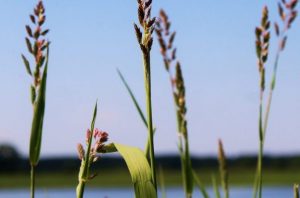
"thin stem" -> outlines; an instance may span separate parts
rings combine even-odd
[[[191,192],[187,192],[189,191],[188,189],[190,185],[194,185],[189,183],[191,182],[190,181],[188,177],[192,175],[192,169],[191,171],[192,166],[191,165],[191,161],[189,147],[188,136],[186,132],[186,135],[184,139],[185,149],[184,153],[186,162],[185,179],[184,177],[185,182],[184,182],[186,186],[185,185],[186,195],[187,198],[191,198],[192,196]]]
[[[221,198],[220,191],[219,190],[219,186],[217,181],[214,175],[212,177],[212,182],[214,193],[216,198]]]
[[[89,175],[89,170],[91,162],[90,157],[92,141],[93,137],[94,129],[97,113],[97,101],[94,110],[93,116],[90,128],[90,133],[88,138],[87,149],[84,159],[82,159],[79,173],[79,177],[78,175],[79,182],[76,189],[77,198],[83,198],[84,191],[86,182],[87,182]]]
[[[261,198],[262,196],[262,168],[263,152],[263,142],[260,142],[259,156],[258,163],[258,171],[257,169],[258,173],[257,171],[258,176],[257,181],[258,179],[257,183],[258,189],[258,197]]]
[[[270,112],[272,101],[273,96],[273,92],[275,88],[276,82],[277,73],[278,65],[280,54],[280,48],[279,48],[276,54],[275,61],[273,69],[272,79],[271,83],[268,97],[267,102],[266,111],[264,115],[264,120],[262,120],[263,118],[262,104],[263,100],[263,91],[261,91],[260,100],[260,105],[259,122],[259,126],[260,144],[258,160],[257,169],[257,174],[254,191],[254,198],[257,197],[257,191],[259,198],[263,197],[262,196],[262,162],[265,138],[268,125],[268,123]]]
[[[146,96],[147,115],[148,131],[148,138],[150,141],[150,162],[152,178],[155,189],[157,192],[156,172],[155,163],[154,144],[153,136],[154,136],[153,130],[152,117],[152,112],[151,93],[151,77],[150,58],[150,52],[146,53],[143,53],[144,73],[145,86]]]
[[[259,149],[257,165],[256,175],[254,183],[254,190],[253,197],[256,198],[258,193],[259,194],[261,195],[262,177],[262,166],[263,150],[264,138],[264,134],[263,129],[264,131],[263,122],[263,95],[264,91],[261,87],[260,95],[259,112]]]
[[[31,193],[30,191],[31,195],[30,197],[33,198],[35,197],[35,166],[33,165],[31,165],[31,175],[30,173],[31,177],[30,175],[31,181],[31,189],[30,187]]]
[[[267,130],[267,129],[269,117],[272,101],[273,92],[275,88],[276,82],[277,73],[279,58],[280,56],[279,49],[276,55],[273,71],[272,81],[271,84],[269,94],[268,101],[267,105],[266,110],[264,121],[264,127],[263,132],[264,138]]]
[[[85,186],[85,182],[82,180],[81,180],[78,185],[77,190],[77,198],[82,198],[84,193]]]

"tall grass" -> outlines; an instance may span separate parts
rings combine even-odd
[[[31,132],[30,140],[29,153],[29,157],[31,168],[31,173],[30,180],[31,185],[30,189],[31,194],[31,198],[35,198],[35,169],[38,164],[40,156],[41,145],[42,135],[44,116],[45,107],[47,74],[49,54],[49,42],[45,40],[45,37],[49,31],[48,29],[44,30],[42,28],[46,18],[45,15],[45,9],[43,5],[42,1],[39,1],[34,9],[34,13],[30,15],[30,19],[32,23],[33,28],[28,25],[26,27],[27,35],[25,39],[27,47],[29,54],[33,57],[34,61],[33,60],[34,69],[32,72],[32,67],[29,60],[22,54],[22,58],[27,72],[33,81],[31,87],[31,101],[33,108],[33,116]]]
[[[86,137],[86,152],[80,143],[77,147],[79,159],[81,160],[81,164],[78,177],[78,184],[76,190],[77,198],[83,198],[85,187],[87,182],[93,179],[98,174],[91,174],[90,170],[92,163],[97,162],[99,158],[99,154],[119,152],[125,161],[131,176],[134,187],[136,198],[148,197],[151,198],[156,198],[156,193],[155,188],[152,182],[150,167],[147,159],[144,154],[140,149],[133,147],[115,143],[106,144],[108,137],[108,133],[95,128],[95,124],[97,113],[97,103],[96,103],[91,124],[90,129],[87,130]],[[93,139],[95,139],[95,143],[93,144]]]
[[[79,182],[76,190],[77,198],[82,198],[84,193],[85,186],[87,181],[93,178],[93,175],[90,174],[90,167],[92,163],[97,161],[98,157],[96,157],[97,150],[106,142],[108,138],[108,134],[105,132],[100,131],[97,129],[95,129],[95,123],[97,115],[97,102],[94,109],[94,110],[92,119],[90,127],[87,131],[86,134],[86,144],[87,148],[85,153],[83,146],[80,144],[77,146],[79,158],[81,161],[80,172],[79,170],[78,180]],[[98,138],[96,143],[94,147],[92,147],[92,143],[93,137]]]
[[[223,146],[223,144],[221,140],[219,140],[218,145],[219,145],[218,154],[219,170],[220,174],[221,184],[223,189],[224,195],[225,198],[229,198],[229,192],[228,179],[229,181],[228,170],[226,160],[225,152]]]
[[[144,70],[144,77],[145,85],[146,99],[147,115],[148,137],[150,144],[149,143],[150,153],[150,163],[152,178],[152,182],[157,190],[156,173],[156,167],[154,149],[154,133],[152,119],[152,111],[151,88],[151,61],[150,54],[153,42],[152,34],[154,30],[155,18],[151,18],[152,0],[138,0],[138,17],[140,25],[143,29],[143,33],[136,23],[134,26],[138,43],[140,46],[142,54]]]
[[[185,86],[180,63],[176,57],[176,49],[173,44],[175,38],[176,32],[171,32],[170,29],[171,24],[164,10],[160,10],[159,19],[156,28],[156,32],[160,46],[160,51],[164,62],[165,68],[168,73],[172,89],[173,98],[175,106],[177,118],[177,128],[179,136],[179,142],[178,146],[181,160],[183,182],[185,193],[186,198],[192,197],[193,191],[193,179],[192,166],[189,148],[188,132],[186,116],[187,109],[186,106],[185,90]]]
[[[256,41],[256,52],[258,60],[258,65],[260,80],[259,115],[259,151],[258,155],[256,175],[254,185],[254,190],[253,197],[256,198],[257,196],[260,198],[262,197],[262,185],[263,181],[262,176],[263,153],[266,133],[268,125],[269,116],[272,102],[273,94],[275,87],[276,82],[279,59],[281,53],[284,49],[286,45],[287,39],[287,32],[290,28],[297,15],[297,11],[295,10],[298,0],[291,0],[288,2],[284,1],[278,2],[278,10],[282,25],[279,25],[276,21],[274,24],[275,31],[278,42],[278,48],[276,53],[275,60],[273,67],[272,79],[270,80],[269,94],[267,98],[267,102],[266,107],[264,106],[265,82],[265,65],[268,59],[269,51],[270,39],[271,35],[269,30],[270,26],[268,7],[264,7],[262,12],[261,25],[255,29]]]
[[[152,121],[151,76],[151,50],[153,42],[153,31],[156,31],[165,68],[168,73],[171,85],[177,121],[177,129],[179,136],[178,146],[182,168],[181,173],[186,198],[192,198],[194,182],[198,185],[204,198],[210,197],[192,166],[189,143],[187,122],[186,91],[181,65],[176,56],[176,50],[174,43],[176,33],[170,30],[171,24],[166,13],[161,9],[158,20],[151,17],[152,0],[137,0],[139,25],[134,24],[135,33],[140,47],[143,61],[146,101],[146,116],[144,115],[129,86],[120,72],[118,72],[129,93],[148,131],[147,145],[144,153],[141,149],[113,142],[107,144],[109,134],[94,128],[97,115],[97,102],[94,109],[91,125],[86,134],[86,152],[82,144],[77,145],[79,158],[81,162],[76,191],[77,198],[83,198],[86,184],[96,175],[90,173],[91,164],[96,162],[99,154],[119,152],[127,166],[137,198],[157,198],[156,168],[154,142],[154,129]],[[263,175],[263,158],[265,139],[276,81],[280,55],[285,48],[287,41],[287,33],[297,15],[296,6],[299,0],[281,1],[277,5],[281,23],[274,22],[275,33],[278,41],[278,46],[273,67],[272,77],[269,86],[268,94],[265,99],[266,80],[265,76],[271,35],[270,30],[271,25],[268,8],[264,6],[260,26],[255,29],[256,40],[256,51],[258,62],[260,96],[259,97],[259,148],[256,175],[254,183],[253,198],[262,197]],[[22,58],[28,75],[32,78],[31,93],[31,101],[33,108],[33,116],[29,149],[29,158],[31,167],[30,188],[31,198],[35,198],[35,170],[40,158],[41,145],[46,99],[46,88],[49,53],[49,43],[45,37],[50,30],[42,28],[46,20],[44,4],[40,0],[34,9],[34,13],[30,16],[31,26],[26,25],[27,35],[25,39],[29,54],[33,59],[32,63],[22,53]],[[229,198],[228,175],[228,169],[223,144],[219,140],[219,167],[221,183],[225,198]],[[217,180],[213,176],[213,185],[216,197],[221,197]],[[294,198],[299,197],[298,185],[294,185]],[[164,180],[162,170],[160,181]],[[165,184],[161,183],[163,189]]]

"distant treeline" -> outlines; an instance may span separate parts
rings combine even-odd
[[[77,172],[80,166],[80,160],[76,157],[54,157],[50,158],[41,158],[38,168],[38,172]],[[28,172],[30,168],[29,164],[28,159],[15,155],[4,156],[0,154],[0,173],[17,172]],[[300,155],[295,155],[293,156],[268,156],[264,157],[264,167],[268,169],[268,168],[284,170],[282,169],[296,169],[300,167]],[[230,157],[226,160],[230,169],[254,169],[256,166],[256,162],[257,158],[255,155],[251,156]],[[124,161],[119,157],[115,156],[113,157],[109,157],[105,156],[98,161],[92,168],[96,170],[101,170],[124,169],[126,165]],[[175,155],[162,155],[157,157],[157,165],[161,166],[165,170],[180,170],[180,161],[179,156]],[[218,169],[218,162],[216,157],[192,157],[192,161],[193,165],[196,169]]]
[[[28,159],[20,156],[20,155],[14,147],[10,145],[0,145],[0,173],[17,172],[28,172],[30,168]],[[49,158],[41,158],[37,171],[44,172],[77,172],[80,166],[80,160],[76,157],[53,157]],[[300,167],[300,155],[280,156],[271,156],[265,155],[263,164],[265,168],[280,169],[280,170],[287,169],[296,169]],[[231,157],[227,158],[227,164],[230,169],[254,169],[256,166],[256,161],[257,159],[256,155],[243,155],[245,156]],[[125,163],[122,158],[115,156],[111,157],[103,156],[98,162],[94,164],[93,169],[98,170],[125,169]],[[180,170],[180,159],[178,155],[174,154],[164,155],[157,156],[157,165],[163,167],[164,170]],[[193,156],[192,161],[193,166],[197,169],[218,169],[218,162],[216,157],[197,157]]]

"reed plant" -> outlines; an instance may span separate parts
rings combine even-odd
[[[152,119],[152,111],[151,88],[151,59],[150,54],[153,42],[153,38],[152,36],[154,29],[155,22],[155,18],[151,18],[152,0],[138,0],[138,15],[139,23],[143,31],[139,27],[137,24],[134,24],[134,27],[138,43],[140,46],[142,54],[144,71],[145,90],[146,94],[147,121],[148,135],[150,154],[150,165],[151,169],[152,181],[157,192],[156,171],[156,167],[154,149],[154,133]]]
[[[103,147],[105,142],[108,140],[108,133],[103,131],[98,130],[97,127],[95,130],[95,123],[97,115],[97,103],[96,103],[90,127],[87,131],[86,134],[86,147],[87,145],[86,152],[81,144],[80,143],[77,147],[79,159],[81,160],[81,164],[79,173],[78,178],[78,185],[76,190],[77,198],[82,198],[83,196],[86,183],[87,182],[92,179],[97,175],[93,174],[90,174],[90,170],[91,164],[97,161],[98,160],[97,151]],[[92,144],[93,138],[94,138],[96,142],[92,147]]]
[[[229,187],[228,182],[229,178],[227,165],[226,160],[225,152],[223,146],[223,144],[221,140],[219,140],[218,145],[218,156],[219,168],[221,183],[223,190],[224,196],[225,198],[229,198]]]
[[[118,152],[125,161],[132,180],[136,198],[157,198],[156,168],[154,142],[154,129],[152,119],[151,80],[151,50],[153,42],[153,32],[156,31],[165,68],[169,76],[177,119],[177,129],[179,136],[178,148],[180,156],[182,169],[181,171],[184,189],[186,198],[191,198],[193,194],[194,182],[198,185],[204,198],[210,197],[192,166],[189,144],[187,121],[186,90],[180,62],[177,58],[174,43],[176,32],[170,31],[171,23],[165,11],[161,10],[158,19],[151,17],[152,0],[137,0],[139,25],[134,24],[135,33],[141,50],[143,63],[146,98],[146,116],[145,116],[126,81],[118,70],[120,76],[136,107],[148,131],[148,137],[145,151],[134,147],[112,142],[108,143],[108,133],[95,128],[97,113],[97,101],[94,109],[91,124],[86,133],[86,150],[82,144],[77,144],[78,155],[81,163],[78,175],[78,184],[76,190],[77,198],[83,198],[86,184],[97,175],[91,173],[91,166],[99,159],[99,155]],[[43,28],[46,18],[43,2],[39,0],[32,15],[30,15],[31,25],[26,25],[27,35],[25,39],[28,51],[33,60],[32,62],[22,54],[22,59],[28,74],[32,79],[31,90],[31,101],[33,108],[33,115],[29,151],[29,159],[31,168],[30,187],[31,198],[35,198],[35,170],[38,164],[40,156],[43,126],[45,110],[47,74],[49,55],[49,41],[45,38],[49,31]],[[296,6],[299,0],[282,0],[277,4],[281,23],[274,22],[275,33],[278,41],[278,48],[276,54],[267,98],[265,98],[265,82],[266,66],[269,54],[269,48],[271,35],[270,30],[271,24],[267,7],[263,8],[260,26],[255,28],[256,42],[256,52],[258,61],[259,81],[259,148],[253,198],[262,197],[262,170],[264,146],[273,94],[275,88],[279,59],[287,43],[287,33],[295,19],[297,15]],[[228,169],[222,141],[219,141],[219,150],[218,154],[220,178],[225,198],[229,198],[228,175]],[[221,197],[217,180],[213,176],[213,184],[216,197]],[[294,197],[299,198],[299,192],[298,185],[294,185]],[[164,190],[163,175],[161,168],[161,183]]]
[[[256,39],[256,52],[258,60],[258,67],[260,79],[259,88],[260,88],[259,105],[259,151],[258,155],[256,175],[254,185],[254,190],[253,197],[256,198],[257,196],[260,198],[262,197],[262,175],[263,153],[266,133],[268,125],[269,116],[272,102],[273,94],[275,88],[279,61],[280,55],[284,49],[286,45],[287,39],[287,31],[289,30],[297,15],[295,8],[299,0],[292,0],[288,1],[282,0],[278,4],[278,10],[281,21],[281,24],[275,22],[274,25],[276,35],[278,42],[278,46],[273,67],[272,77],[270,82],[269,93],[266,106],[264,106],[265,84],[265,74],[266,72],[265,65],[268,59],[269,54],[270,36],[271,38],[270,29],[271,24],[269,20],[269,12],[266,6],[263,8],[261,22],[260,26],[256,27],[255,31]]]
[[[183,182],[185,193],[186,198],[192,197],[193,191],[193,177],[192,166],[189,148],[188,132],[186,114],[187,110],[186,105],[185,90],[185,86],[180,63],[176,56],[176,49],[173,44],[175,38],[176,32],[171,32],[170,29],[171,24],[165,11],[161,10],[159,15],[159,19],[156,24],[156,29],[155,29],[160,47],[160,51],[164,62],[165,68],[169,75],[176,112],[177,120],[177,127],[179,140],[178,147],[181,159],[182,173]]]
[[[148,197],[151,198],[157,198],[155,188],[152,182],[151,171],[147,158],[141,150],[137,148],[116,143],[111,143],[107,144],[108,138],[108,133],[99,129],[95,128],[95,123],[97,115],[97,103],[96,103],[90,128],[86,131],[86,152],[84,149],[82,144],[78,144],[77,147],[79,159],[81,160],[81,165],[79,170],[78,179],[78,184],[76,190],[77,198],[83,198],[85,187],[87,182],[93,179],[98,174],[91,174],[90,169],[92,164],[98,161],[100,154],[114,153],[116,152],[120,153],[122,157],[125,161],[127,165],[129,173],[130,173],[135,192],[135,197],[138,198]],[[93,138],[96,141],[93,145]]]
[[[31,94],[31,101],[33,108],[33,115],[32,126],[31,130],[29,152],[29,157],[31,169],[30,183],[31,185],[30,189],[31,194],[31,198],[35,198],[35,169],[39,162],[41,146],[43,125],[45,108],[46,91],[47,71],[48,67],[49,51],[49,41],[46,41],[45,37],[49,31],[48,29],[43,30],[43,25],[46,19],[45,13],[45,9],[42,1],[39,1],[34,9],[34,13],[30,15],[30,18],[32,25],[26,25],[26,29],[27,35],[25,38],[26,43],[29,54],[33,57],[33,66],[31,66],[30,61],[22,53],[22,58],[28,74],[32,79],[32,83],[30,88]]]

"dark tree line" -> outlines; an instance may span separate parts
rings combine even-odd
[[[0,147],[0,173],[17,172],[28,172],[30,168],[28,159],[21,156],[13,146],[6,144],[2,144]],[[80,166],[80,160],[76,157],[65,156],[67,157],[62,157],[42,158],[39,164],[38,171],[43,172],[76,172]],[[300,167],[300,155],[282,156],[270,156],[266,155],[264,158],[264,168],[281,169],[295,169]],[[230,157],[226,160],[230,169],[251,169],[255,168],[257,159],[256,155],[243,155],[245,156]],[[117,156],[109,157],[105,156],[96,163],[92,169],[99,170],[124,169],[126,168],[123,159]],[[175,154],[168,155],[163,155],[157,156],[157,164],[168,170],[180,170],[180,158]],[[199,157],[193,156],[192,159],[193,166],[197,169],[218,169],[218,162],[216,157]]]

